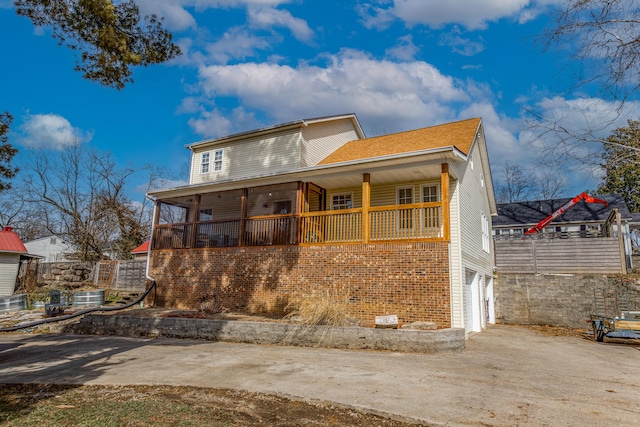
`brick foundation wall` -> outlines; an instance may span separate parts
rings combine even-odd
[[[317,290],[339,295],[338,302],[345,304],[346,311],[364,325],[372,325],[376,315],[397,314],[401,323],[420,321],[434,321],[439,329],[451,327],[448,242],[420,242],[391,244],[366,244],[331,246],[312,246],[171,250],[153,251],[151,258],[150,274],[157,280],[157,291],[152,302],[155,306],[183,309],[210,309],[221,306],[235,312],[282,317],[289,302]]]

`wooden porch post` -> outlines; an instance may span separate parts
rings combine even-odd
[[[449,196],[450,192],[449,171],[449,167],[447,163],[443,163],[441,166],[441,197],[443,217],[443,236],[446,241],[450,241],[450,203]]]
[[[239,228],[238,245],[240,246],[244,246],[245,222],[247,210],[247,203],[248,189],[243,187],[241,198],[241,216]]]
[[[305,188],[307,188],[307,184],[300,181],[299,180],[298,185],[296,203],[296,214],[295,218],[296,222],[296,239],[295,244],[299,244],[301,242],[302,224],[302,218],[300,214],[306,211],[307,202],[308,196],[306,193]]]
[[[363,243],[369,243],[370,231],[369,211],[370,203],[370,173],[363,173],[362,194],[362,239]]]
[[[200,210],[201,194],[196,194],[194,202],[194,209],[192,221],[191,239],[191,243],[190,247],[193,248],[197,247],[197,223],[199,220]]]

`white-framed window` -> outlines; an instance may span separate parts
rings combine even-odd
[[[441,222],[440,207],[428,207],[423,209],[422,220],[423,226],[426,230],[428,237],[438,237],[441,229]],[[421,199],[423,203],[437,202],[440,201],[440,184],[436,183],[429,184],[421,184]]]
[[[482,239],[482,247],[485,252],[490,253],[490,228],[488,218],[483,214],[485,213],[481,213]]]
[[[200,170],[201,174],[204,174],[209,173],[210,167],[210,152],[206,152],[201,154]]]
[[[213,167],[213,171],[216,172],[222,171],[223,167],[223,157],[224,151],[223,149],[219,149],[214,151]]]
[[[399,205],[410,204],[414,203],[413,195],[414,191],[413,186],[405,186],[401,187],[396,187],[396,203]],[[413,209],[403,209],[398,211],[398,229],[413,229]]]
[[[345,192],[343,193],[336,193],[331,195],[331,210],[336,210],[353,209],[353,192]]]
[[[436,202],[440,201],[440,185],[435,183],[433,184],[425,184],[421,185],[421,197],[423,203],[432,202]]]

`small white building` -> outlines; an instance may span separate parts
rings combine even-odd
[[[74,246],[58,236],[53,235],[37,239],[24,243],[24,246],[30,254],[37,255],[43,257],[40,262],[62,262],[72,260],[72,254],[77,251]]]
[[[21,257],[27,254],[27,250],[21,241],[17,233],[15,233],[11,227],[4,227],[0,232],[0,297],[5,296],[11,296],[15,289],[20,263]]]

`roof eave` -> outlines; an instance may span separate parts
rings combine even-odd
[[[297,169],[286,172],[277,172],[267,175],[252,177],[232,179],[223,181],[211,182],[167,189],[162,189],[149,192],[148,196],[159,198],[178,197],[192,195],[200,191],[224,191],[254,186],[266,185],[296,181],[321,174],[326,175],[334,173],[341,173],[360,170],[364,167],[371,165],[378,167],[387,164],[407,164],[439,158],[466,161],[468,157],[455,147],[451,146],[414,152],[404,153],[323,165]]]
[[[216,145],[235,141],[245,139],[249,136],[257,136],[307,126],[311,124],[344,119],[349,119],[353,122],[360,139],[365,137],[364,133],[356,115],[352,113],[340,115],[329,116],[307,119],[303,119],[285,123],[268,126],[261,128],[234,134],[222,137],[205,140],[185,145],[186,148],[192,151],[196,148],[204,146]]]

